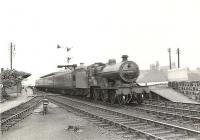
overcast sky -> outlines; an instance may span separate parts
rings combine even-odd
[[[29,83],[32,82],[40,76],[57,70],[57,64],[66,64],[66,60],[67,56],[73,57],[70,64],[83,62],[87,65],[96,62],[107,62],[109,58],[114,58],[118,61],[121,61],[121,55],[125,54],[129,55],[129,60],[133,60],[139,65],[140,69],[148,69],[150,64],[159,61],[161,65],[168,65],[168,55],[167,48],[172,48],[172,60],[177,62],[176,48],[180,48],[181,52],[180,58],[182,67],[188,66],[193,69],[200,66],[199,62],[200,58],[200,0],[109,0],[20,0],[0,0],[0,67],[6,68],[10,68],[9,51],[9,46],[12,41],[16,46],[15,55],[13,59],[13,67],[18,70],[32,73]],[[65,49],[56,49],[57,44],[64,46],[73,47],[71,51],[67,54]]]

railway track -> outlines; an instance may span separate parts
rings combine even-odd
[[[200,114],[200,102],[199,104],[187,103],[172,102],[168,101],[162,101],[148,100],[144,100],[146,101],[142,104],[145,105],[151,105],[152,107],[154,106],[158,108],[160,107],[164,107],[171,108],[173,110],[181,110],[185,112],[187,112],[193,114]]]
[[[105,103],[101,101],[95,101],[87,98],[83,98],[75,96],[66,95],[65,97],[82,100],[83,101],[87,101],[87,102],[105,106],[117,108],[133,112],[135,112],[132,114],[136,114],[140,116],[144,116],[147,118],[152,119],[156,119],[165,123],[168,123],[183,127],[185,127],[199,131],[200,131],[200,111],[199,113],[200,108],[200,104],[180,103],[173,102],[167,101],[163,101],[147,100],[141,105],[133,105],[135,104],[129,105],[123,105]],[[42,94],[46,94],[45,92],[41,92]]]
[[[186,127],[190,129],[194,129],[195,130],[200,131],[200,104],[184,103],[173,102],[167,101],[163,101],[147,100],[141,105],[131,104],[133,105],[122,105],[105,103],[101,101],[96,101],[88,99],[85,99],[77,97],[71,96],[66,96],[68,97],[82,100],[90,102],[101,105],[112,107],[129,109],[131,111],[137,111],[134,113],[142,114],[143,116],[147,116],[150,118],[155,118],[160,120],[158,121],[164,121],[162,122],[174,124],[180,126]]]
[[[93,122],[93,123],[105,128],[112,129],[110,130],[115,131],[124,137],[131,139],[149,139],[164,140],[183,139],[187,140],[188,139],[199,140],[200,136],[200,132],[190,129],[170,124],[157,121],[149,119],[128,114],[123,112],[117,111],[112,110],[105,107],[101,107],[97,105],[90,103],[78,100],[65,97],[57,96],[51,97],[50,95],[50,100],[56,104],[68,110],[78,113],[78,114],[83,116]]]
[[[41,97],[37,96],[39,97],[35,97],[30,100],[15,107],[11,109],[1,113],[0,116],[1,116],[1,120],[0,125],[1,123],[1,127],[0,129],[2,134],[6,131],[7,131],[18,122],[22,120],[26,117],[30,115],[35,107],[41,102]]]
[[[164,120],[169,121],[175,121],[180,123],[183,125],[187,125],[194,128],[195,129],[199,129],[200,125],[200,104],[193,104],[181,103],[167,102],[149,101],[145,101],[142,106],[138,106],[133,108],[136,109],[136,110],[145,112],[150,113]]]

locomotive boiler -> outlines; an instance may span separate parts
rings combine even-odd
[[[150,92],[146,86],[139,86],[136,82],[139,75],[139,68],[136,63],[132,61],[128,61],[128,56],[123,54],[122,58],[122,62],[116,63],[116,59],[110,59],[107,64],[101,63],[95,63],[86,67],[82,64],[76,68],[76,65],[70,65],[69,68],[70,70],[64,72],[58,73],[52,73],[42,77],[36,81],[36,88],[40,90],[47,90],[57,92],[59,91],[63,94],[67,94],[79,96],[86,97],[90,98],[96,101],[100,100],[104,102],[108,102],[112,104],[116,103],[121,104],[127,104],[133,102],[140,104],[143,102],[143,94]]]

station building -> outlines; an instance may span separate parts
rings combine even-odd
[[[6,90],[7,95],[8,94],[17,93],[21,93],[22,89],[22,82],[19,82],[18,84],[7,89]],[[25,79],[29,77],[30,76],[32,75],[29,73],[24,73],[24,75],[22,75],[22,78]],[[1,92],[2,84],[1,79],[0,77],[0,94]],[[0,76],[1,74],[2,73],[4,69],[2,68],[1,67],[1,71]]]

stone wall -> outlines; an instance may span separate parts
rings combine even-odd
[[[184,94],[190,98],[195,100],[200,101],[200,81],[184,81],[180,82],[168,82],[168,86],[171,87],[176,90]]]

